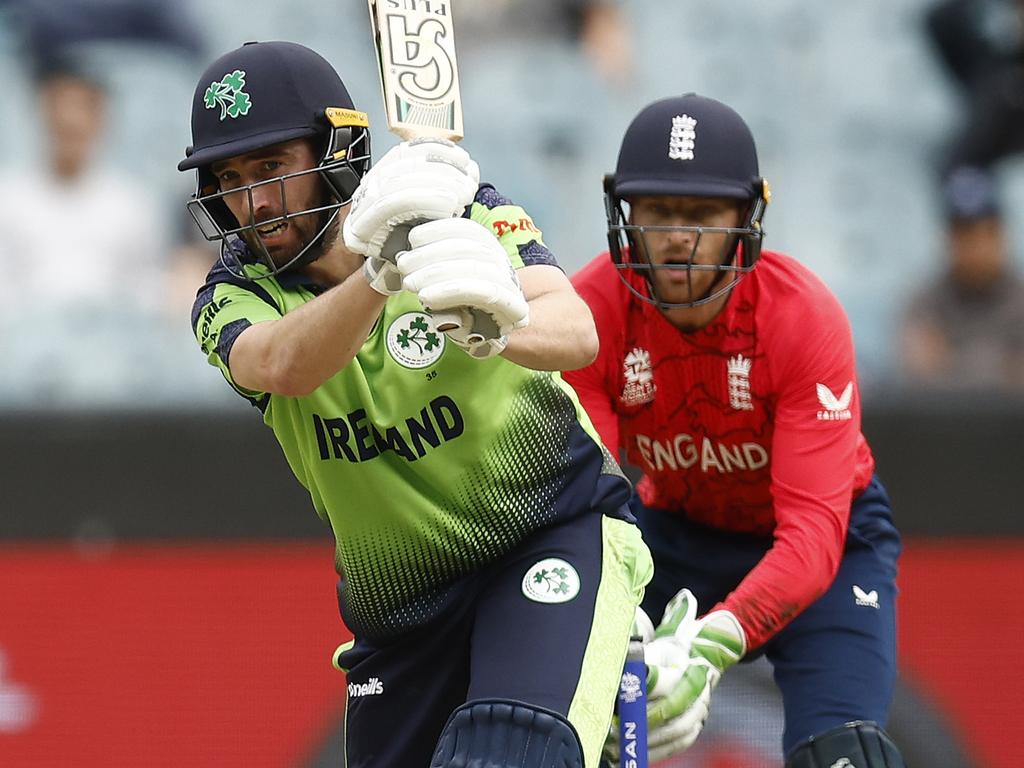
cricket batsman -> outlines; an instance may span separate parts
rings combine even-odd
[[[631,488],[558,371],[587,365],[598,352],[594,322],[526,212],[485,183],[469,154],[449,141],[402,142],[371,167],[369,126],[331,65],[311,49],[289,42],[246,43],[215,60],[200,78],[192,105],[192,143],[178,169],[197,172],[197,192],[187,206],[208,239],[220,242],[221,257],[197,295],[191,321],[202,351],[237,393],[257,408],[335,539],[340,613],[356,639],[336,653],[335,664],[348,674],[345,763],[350,768],[410,768],[479,765],[531,768],[596,767],[611,717],[634,612],[651,574],[651,559],[627,506]],[[430,313],[466,308],[472,321],[443,333],[435,329]],[[224,456],[225,482],[239,457]]]
[[[639,111],[623,137],[616,170],[604,181],[610,250],[576,273],[572,281],[593,312],[602,344],[596,362],[567,375],[610,451],[621,451],[643,474],[633,508],[655,561],[655,575],[642,603],[647,615],[664,620],[644,650],[649,665],[686,652],[691,664],[682,674],[649,681],[648,732],[652,760],[686,749],[701,731],[715,685],[732,664],[764,654],[772,664],[786,714],[782,747],[787,768],[903,768],[904,760],[884,729],[896,675],[895,627],[896,571],[901,542],[869,447],[860,431],[861,408],[851,331],[843,309],[825,285],[803,265],[784,254],[763,250],[762,222],[770,191],[759,171],[755,142],[745,121],[726,104],[694,94],[660,100]],[[614,739],[607,754],[617,760]]]

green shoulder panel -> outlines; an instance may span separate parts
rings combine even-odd
[[[533,242],[544,248],[543,235],[531,217],[521,206],[517,205],[485,186],[470,207],[470,217],[493,232],[508,254],[513,265],[517,269],[524,266],[522,250]]]

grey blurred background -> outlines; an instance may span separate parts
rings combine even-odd
[[[794,0],[454,0],[467,146],[487,179],[529,211],[570,275],[606,247],[601,176],[614,168],[619,139],[633,115],[654,99],[693,90],[732,104],[751,124],[774,196],[765,219],[768,248],[789,253],[821,275],[848,310],[858,350],[867,432],[908,544],[901,574],[901,659],[905,672],[894,715],[908,751],[929,765],[1009,767],[1024,757],[1013,736],[1024,724],[1014,698],[1024,684],[1024,652],[1002,645],[988,654],[994,622],[1011,636],[1024,630],[1024,612],[1000,599],[1024,563],[1023,485],[1018,467],[1024,420],[1024,4],[1013,0],[861,0],[855,3],[811,3]],[[398,141],[385,128],[364,0],[0,0],[0,528],[0,655],[0,703],[24,688],[60,699],[93,657],[69,659],[65,647],[101,648],[117,633],[129,646],[145,623],[165,638],[212,632],[251,638],[245,664],[264,663],[255,677],[272,678],[284,657],[253,649],[267,626],[292,640],[293,610],[315,610],[325,626],[316,648],[336,643],[328,538],[259,418],[203,360],[188,323],[193,296],[216,254],[198,235],[184,208],[195,178],[174,169],[189,141],[189,110],[195,81],[210,60],[248,40],[288,39],[316,48],[338,68],[358,107],[370,114],[375,158]],[[148,577],[185,595],[210,593],[209,583],[195,580],[191,557],[218,558],[240,542],[256,544],[252,560],[289,550],[303,563],[309,541],[325,542],[323,572],[292,605],[269,611],[260,599],[263,582],[230,599],[250,609],[258,631],[185,607],[166,615],[158,604],[147,621],[99,588],[84,602],[49,577],[51,555],[70,583],[123,590],[122,556],[155,563]],[[737,677],[689,765],[746,767],[772,764],[780,717],[762,668]],[[222,755],[189,761],[168,748],[124,764],[336,765],[342,689],[331,682],[332,693],[310,698],[314,738],[293,738],[291,762],[242,757],[245,733],[266,731],[268,701],[249,695],[240,709],[216,709],[230,735]],[[0,708],[0,764],[117,764],[103,757],[112,744],[134,749],[126,733],[67,740],[67,722],[33,724]],[[133,730],[143,744],[160,734],[185,749],[195,733],[156,699],[138,713],[155,731]],[[215,669],[237,667],[234,639],[186,646],[195,663],[216,652]],[[28,746],[66,744],[43,759],[5,761],[4,727]],[[289,684],[308,690],[325,675],[328,650]],[[182,658],[146,645],[145,669],[176,669]],[[69,616],[67,632],[31,632],[43,615]],[[126,623],[93,629],[90,599]],[[76,694],[89,703],[97,690],[84,685]],[[91,744],[99,756],[92,763],[79,745]],[[279,716],[295,704],[279,694]],[[115,685],[100,700],[123,699]]]
[[[614,168],[618,140],[632,116],[653,99],[693,90],[724,100],[744,115],[753,128],[774,197],[765,221],[768,247],[788,252],[814,269],[840,297],[852,320],[867,397],[907,380],[901,365],[900,327],[911,296],[945,268],[943,162],[970,109],[969,95],[947,70],[926,30],[925,15],[933,0],[871,0],[841,5],[787,1],[722,3],[620,1],[609,19],[587,22],[587,4],[464,0],[456,10],[466,121],[465,145],[479,161],[485,177],[530,210],[568,273],[604,249],[601,174]],[[202,275],[206,256],[183,209],[194,179],[174,169],[189,138],[189,104],[196,77],[213,57],[249,39],[296,39],[322,52],[341,72],[358,106],[370,113],[377,157],[397,140],[385,131],[363,0],[265,0],[161,3],[154,0],[5,0],[0,3],[0,80],[6,85],[0,136],[6,151],[0,165],[3,210],[12,217],[25,175],[38,175],[51,151],[33,77],[34,58],[56,49],[104,86],[108,99],[92,165],[95,173],[118,174],[119,194],[102,207],[102,226],[131,233],[134,251],[110,292],[77,298],[56,286],[108,268],[101,254],[83,267],[79,243],[93,234],[65,230],[55,215],[28,230],[66,261],[49,265],[49,288],[16,289],[27,256],[16,240],[0,238],[0,259],[11,294],[0,316],[0,407],[113,404],[154,407],[195,402],[220,407],[231,400],[190,342],[187,319],[193,285]],[[1009,234],[1011,262],[1019,266],[1024,204],[1024,165],[1009,152],[990,168]],[[1000,2],[975,2],[996,14],[989,23],[1009,37],[1019,22]]]

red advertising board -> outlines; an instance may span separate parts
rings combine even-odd
[[[333,649],[347,637],[337,615],[331,545],[121,545],[107,552],[81,552],[70,546],[5,546],[0,549],[0,720],[0,764],[8,768],[147,766],[296,766],[313,749],[344,704],[344,677],[329,666]]]
[[[7,543],[0,547],[0,765],[10,768],[145,766],[291,767],[306,765],[325,739],[327,729],[338,727],[344,696],[344,678],[329,667],[332,650],[347,637],[336,613],[331,543],[243,544],[232,543],[134,544],[81,550],[70,544]],[[1024,613],[1015,596],[1016,577],[1024,571],[1024,542],[909,542],[901,566],[900,626],[901,665],[955,724],[980,768],[1014,768],[1024,762],[1022,691],[1024,687]]]
[[[958,540],[914,541],[907,545],[900,565],[898,635],[902,670],[944,711],[979,768],[1011,768],[1024,764],[1024,643],[1024,605],[1017,593],[1024,575],[1024,541]]]

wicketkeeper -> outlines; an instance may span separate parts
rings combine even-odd
[[[715,99],[690,94],[659,100],[640,111],[624,134],[616,170],[605,181],[609,249],[572,278],[593,312],[601,340],[600,357],[589,367],[567,375],[609,448],[643,471],[634,510],[657,567],[642,607],[661,625],[646,650],[652,673],[648,725],[652,759],[685,749],[697,738],[717,682],[736,662],[764,654],[772,664],[785,709],[783,748],[787,768],[903,768],[903,759],[884,730],[896,674],[895,630],[896,566],[901,544],[870,448],[860,430],[861,407],[852,334],[843,308],[825,285],[806,266],[781,253],[763,250],[763,217],[771,194],[760,173],[753,135],[738,113]]]

